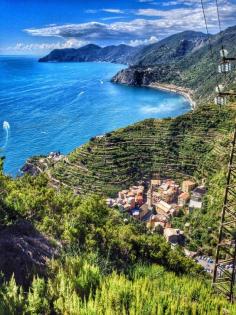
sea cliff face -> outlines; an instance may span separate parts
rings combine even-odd
[[[211,38],[213,57],[210,56],[208,43],[204,35],[194,32],[185,32],[171,36],[155,44],[143,48],[135,57],[133,66],[118,73],[112,80],[112,82],[136,86],[149,85],[153,83],[162,83],[174,85],[186,89],[186,88],[194,92],[194,97],[198,104],[208,101],[213,101],[216,81],[223,83],[222,76],[218,75],[216,66],[220,61],[220,57],[219,52],[222,45],[222,40],[230,56],[235,56],[236,32],[236,25],[225,30],[220,34],[212,35]],[[232,79],[235,78],[235,72],[231,71]]]
[[[151,84],[155,82],[169,82],[171,83],[173,79],[178,80],[179,76],[178,72],[173,68],[175,67],[168,66],[162,67],[164,66],[157,66],[159,67],[149,68],[135,67],[131,67],[127,69],[124,69],[119,72],[112,78],[112,82],[115,83],[130,85],[135,86],[146,86]]]
[[[133,86],[146,86],[176,93],[183,95],[190,103],[192,108],[195,108],[195,101],[193,101],[194,95],[194,91],[188,88],[181,86],[182,87],[173,84],[173,79],[178,82],[181,79],[178,71],[173,68],[169,67],[163,67],[159,66],[154,68],[137,68],[133,67],[126,69],[124,69],[117,73],[112,79],[113,83],[121,84]]]
[[[128,69],[124,69],[119,72],[112,78],[112,82],[115,83],[124,84],[128,85],[139,86],[143,85],[144,81],[149,81],[146,74],[148,74],[147,72],[145,75],[145,71],[141,69],[134,69],[130,68]]]

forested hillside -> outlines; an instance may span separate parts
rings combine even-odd
[[[232,131],[235,112],[230,107],[218,108],[212,104],[200,107],[195,111],[176,118],[170,118],[161,120],[157,119],[149,119],[135,124],[131,126],[108,133],[102,137],[97,137],[93,138],[87,143],[81,147],[77,148],[61,161],[53,163],[50,159],[34,158],[30,161],[49,173],[52,179],[58,180],[63,184],[73,188],[79,192],[86,192],[93,191],[107,195],[113,194],[121,189],[141,180],[149,180],[154,174],[158,174],[163,177],[170,176],[178,177],[204,176],[205,168],[213,166],[212,171],[217,167],[221,167],[216,160],[219,157],[211,157],[216,159],[209,161],[209,165],[204,164],[206,159],[211,152],[214,152],[214,148],[217,143],[217,139],[222,140]],[[227,152],[223,151],[226,155],[227,160]]]
[[[108,208],[100,196],[92,195],[85,197],[75,196],[70,189],[64,188],[58,191],[50,187],[47,176],[41,175],[33,177],[27,176],[13,180],[1,174],[1,214],[0,218],[1,230],[1,236],[7,240],[9,233],[9,228],[22,227],[22,231],[15,232],[14,245],[19,248],[14,260],[11,260],[11,265],[4,264],[1,258],[0,263],[0,268],[6,275],[1,277],[0,290],[0,314],[135,314],[139,315],[172,314],[232,314],[236,311],[235,307],[222,298],[213,294],[210,285],[210,281],[201,268],[191,258],[186,258],[179,248],[172,249],[159,234],[147,234],[144,226],[129,217],[125,218],[118,210]],[[37,262],[32,243],[35,248],[44,248],[43,253],[37,252],[41,257],[41,262]],[[35,227],[40,238],[34,243],[30,242],[35,235],[30,225]],[[14,254],[6,251],[4,246],[0,241],[0,252],[5,251],[5,259]],[[46,254],[45,241],[51,249],[51,256],[44,259]],[[23,244],[19,243],[23,232],[26,236]],[[10,270],[15,273],[10,274]]]
[[[198,46],[187,53],[181,55],[181,58],[177,56],[181,45],[184,45],[185,41],[179,40],[176,34],[174,42],[166,39],[162,45],[156,44],[146,48],[140,56],[136,60],[136,64],[128,69],[123,70],[114,77],[113,81],[117,83],[136,85],[142,86],[155,82],[167,83],[192,89],[194,94],[194,98],[199,102],[203,103],[207,100],[212,100],[217,83],[225,83],[225,79],[223,75],[218,74],[217,66],[220,62],[220,50],[223,44],[228,51],[230,56],[235,56],[236,52],[235,48],[236,42],[236,26],[229,28],[222,32],[210,37],[210,44],[212,48],[212,53],[208,42],[204,36]],[[235,70],[228,75],[227,82],[233,82],[235,79]],[[166,51],[172,56],[165,59]]]
[[[207,45],[207,35],[203,33],[199,32],[191,31],[183,31],[185,32],[178,33],[168,37],[154,44],[148,45],[142,48],[134,57],[133,64],[141,66],[152,66],[174,62],[178,61],[184,58],[190,54],[196,51],[205,45]]]
[[[235,110],[233,106],[218,108],[214,105],[206,105],[177,118],[160,120],[151,119],[136,124],[107,134],[103,137],[93,138],[86,144],[75,150],[60,162],[53,162],[48,158],[34,158],[27,163],[36,166],[49,176],[51,185],[55,187],[65,187],[70,188],[76,193],[83,194],[94,192],[104,196],[115,196],[117,192],[141,181],[148,184],[149,180],[156,177],[176,179],[179,184],[183,179],[192,178],[200,184],[204,180],[209,190],[202,210],[196,210],[191,216],[185,215],[173,220],[174,226],[184,229],[185,223],[191,223],[190,229],[185,231],[189,249],[194,250],[201,249],[212,256],[217,240],[219,216],[220,216],[230,147],[235,116]],[[206,229],[206,224],[210,231]]]
[[[25,164],[23,176],[13,179],[3,174],[1,164],[0,179],[0,314],[135,314],[139,315],[174,314],[236,314],[236,307],[212,292],[209,278],[193,259],[187,258],[180,247],[172,248],[161,235],[148,231],[145,225],[128,215],[106,205],[105,197],[112,197],[120,190],[141,182],[147,187],[151,178],[173,178],[178,183],[185,179],[194,179],[197,184],[205,183],[208,190],[204,198],[203,207],[189,215],[182,213],[170,223],[184,230],[188,249],[212,255],[217,241],[218,224],[222,203],[229,153],[236,116],[235,103],[229,102],[227,106],[218,107],[207,101],[207,96],[213,92],[216,67],[221,40],[219,35],[211,37],[214,44],[214,58],[210,57],[205,35],[197,33],[197,38],[192,40],[193,33],[187,32],[183,42],[180,35],[165,40],[162,46],[154,45],[138,62],[137,67],[124,71],[121,76],[138,72],[139,85],[143,84],[143,73],[149,79],[186,86],[194,90],[201,103],[195,110],[177,118],[149,119],[94,138],[68,155],[56,160],[47,156],[33,157]],[[168,64],[156,64],[155,55],[157,50],[169,51]],[[222,36],[227,43],[235,41],[235,27],[225,31]],[[148,65],[149,56],[152,66]]]
[[[59,263],[53,262],[50,267],[50,272],[54,275],[47,281],[41,278],[34,278],[29,295],[24,295],[22,289],[16,286],[13,279],[8,286],[2,286],[0,293],[1,298],[0,305],[0,311],[4,314],[83,314],[116,315],[125,314],[148,315],[158,315],[173,314],[177,315],[186,314],[209,314],[214,315],[235,314],[236,310],[235,306],[227,302],[221,297],[212,294],[210,286],[202,280],[198,280],[187,276],[180,277],[168,272],[157,266],[138,266],[131,271],[127,275],[114,272],[105,277],[97,266],[77,257],[67,257],[63,263]]]
[[[58,49],[54,50],[46,56],[39,59],[39,62],[94,62],[92,61],[101,62],[109,62],[125,64],[133,64],[133,58],[142,47],[132,47],[127,45],[121,44],[117,46],[113,45],[104,47],[102,47],[92,44],[88,44],[88,45],[75,49],[76,48]]]
[[[70,49],[56,49],[54,50],[46,56],[39,59],[40,62],[75,62],[98,61],[103,61],[127,64],[131,65],[136,64],[145,65],[150,64],[152,65],[170,62],[180,60],[185,56],[203,46],[207,41],[207,36],[203,33],[191,31],[185,31],[166,38],[154,44],[143,46],[132,47],[132,46],[122,44],[117,46],[113,45],[104,47],[103,48],[93,44],[90,44],[77,49],[72,48]]]

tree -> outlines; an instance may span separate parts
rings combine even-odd
[[[29,312],[29,314],[36,315],[40,315],[40,314],[44,315],[49,314],[50,310],[48,298],[46,288],[45,280],[38,277],[37,277],[33,279],[33,280],[31,288],[28,294],[28,301],[27,312]]]

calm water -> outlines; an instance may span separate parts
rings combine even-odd
[[[106,63],[38,63],[36,58],[22,57],[6,57],[0,56],[0,137],[1,155],[6,156],[5,167],[5,172],[15,176],[27,158],[33,155],[46,154],[57,149],[66,154],[92,137],[133,123],[151,117],[171,117],[179,115],[189,110],[189,104],[183,97],[170,93],[144,88],[135,88],[116,85],[109,82],[111,77],[125,66]]]

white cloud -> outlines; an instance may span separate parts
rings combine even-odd
[[[136,11],[136,15],[149,16],[160,16],[164,13],[169,11],[165,11],[153,9],[140,9]]]
[[[158,41],[158,38],[154,36],[152,36],[148,39],[141,40],[135,39],[137,40],[131,40],[129,43],[129,45],[134,47],[142,45],[154,44],[155,43]]]
[[[76,38],[87,41],[129,41],[144,40],[153,36],[157,36],[160,38],[182,31],[187,30],[205,31],[205,28],[203,16],[200,4],[194,0],[179,0],[179,2],[188,4],[192,3],[193,7],[174,7],[169,10],[160,10],[148,8],[146,9],[140,9],[132,12],[141,18],[125,21],[106,23],[94,22],[75,24],[56,25],[48,27],[26,29],[25,31],[32,36],[39,36],[71,38]],[[236,9],[236,5],[226,0],[219,0],[221,4],[221,9],[220,13],[222,22],[224,28],[235,24]],[[205,0],[206,14],[209,28],[211,32],[218,32],[218,25],[216,7],[212,5],[209,5],[209,0]]]
[[[154,3],[154,0],[138,0],[139,3]]]
[[[109,17],[101,18],[102,21],[117,20],[121,19],[125,19],[127,17],[125,16],[113,16]]]
[[[163,29],[171,28],[179,31],[184,29],[205,30],[205,28],[202,9],[200,4],[193,1],[182,1],[182,4],[190,5],[190,2],[195,5],[191,7],[178,8],[174,8],[167,10],[159,10],[151,8],[147,9],[140,9],[136,11],[136,15],[140,16],[151,17],[158,17],[161,24],[161,21],[166,23],[166,27],[163,27]],[[222,22],[224,27],[235,24],[236,8],[236,4],[229,3],[227,0],[220,0],[221,2],[220,13]],[[217,17],[216,6],[208,2],[210,1],[205,1],[205,11],[207,19],[208,25],[212,32],[218,31],[218,22]]]
[[[186,6],[197,7],[201,7],[201,3],[200,1],[192,0],[179,0],[175,1],[166,1],[161,3],[162,6],[167,6],[165,7],[172,6],[181,5]],[[204,0],[204,5],[208,5],[215,6],[215,0]],[[218,0],[219,5],[230,4],[230,0]]]
[[[166,1],[168,2],[164,2],[163,1],[162,6],[166,6],[166,7],[170,6],[174,6],[180,4],[178,1]]]
[[[122,14],[125,12],[123,10],[117,9],[102,9],[103,12],[111,13],[116,14]]]
[[[34,43],[28,44],[22,43],[18,43],[14,46],[8,47],[7,49],[8,51],[23,52],[32,52],[43,51],[47,51],[55,49],[74,48],[78,48],[88,44],[88,42],[75,39],[72,38],[63,42],[51,43]]]

